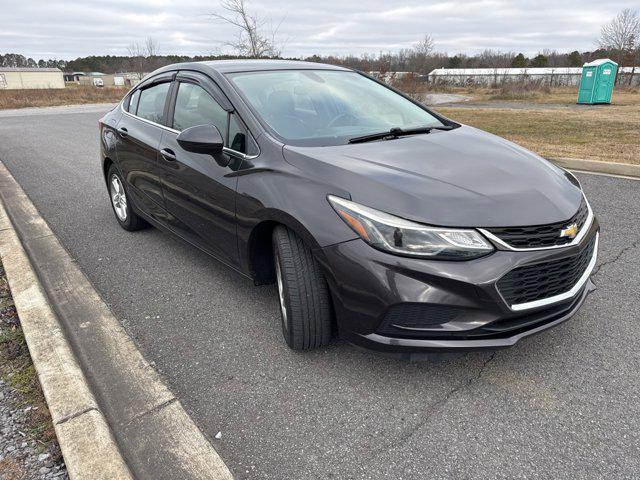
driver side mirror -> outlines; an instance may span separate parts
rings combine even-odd
[[[195,153],[214,155],[222,152],[224,144],[223,139],[217,127],[211,124],[206,124],[202,125],[197,125],[186,129],[181,132],[176,139],[178,143],[184,150]]]

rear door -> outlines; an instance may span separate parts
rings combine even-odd
[[[160,181],[159,148],[166,116],[171,82],[176,72],[166,75],[162,75],[133,92],[123,106],[125,111],[118,124],[117,129],[119,138],[117,148],[118,166],[136,205],[147,213],[161,220],[166,216],[164,212],[164,201]]]
[[[228,148],[228,129],[232,107],[214,83],[204,75],[193,72],[180,72],[176,78],[172,102],[169,110],[171,131],[163,133],[160,149],[162,172],[162,186],[167,210],[170,217],[170,223],[174,231],[228,264],[236,266],[238,261],[236,230],[235,202],[237,179],[233,172],[239,169],[244,157],[243,152],[227,148],[218,155],[197,154],[182,149],[176,139],[182,130],[196,125],[211,124],[218,128]],[[235,148],[241,150],[246,148],[245,132],[234,132]]]

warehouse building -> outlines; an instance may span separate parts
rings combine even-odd
[[[556,86],[579,86],[582,73],[582,67],[548,67],[546,68],[480,68],[458,69],[441,68],[431,71],[426,78],[429,83],[465,86],[466,85],[500,85],[504,83],[513,82],[538,83],[543,85]],[[619,83],[627,86],[631,80],[631,85],[640,85],[640,67],[624,67],[619,69]]]
[[[63,73],[59,68],[26,68],[21,67],[17,68],[5,67],[0,67],[0,90],[7,89],[52,89],[65,88]]]
[[[114,86],[119,87],[132,87],[138,84],[141,78],[139,74],[131,72],[127,72],[111,74],[107,74],[99,72],[71,72],[69,73],[65,73],[65,80],[70,83],[75,83],[86,86],[105,87],[110,87]]]
[[[79,84],[80,82],[80,78],[87,75],[86,73],[82,72],[65,72],[63,75],[66,83],[74,83]]]

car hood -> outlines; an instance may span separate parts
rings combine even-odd
[[[440,131],[390,140],[365,143],[323,147],[307,147],[285,146],[283,151],[286,160],[310,176],[321,179],[337,192],[347,192],[355,202],[409,219],[433,225],[467,227],[521,226],[552,223],[568,219],[578,210],[581,199],[581,191],[569,181],[562,170],[529,151],[501,138],[468,126],[464,126],[450,131]]]

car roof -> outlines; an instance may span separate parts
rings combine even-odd
[[[294,60],[249,59],[238,59],[236,60],[222,60],[198,62],[203,64],[222,73],[246,71],[275,70],[300,69],[318,69],[341,70],[350,70],[346,68],[327,64]]]
[[[338,66],[320,63],[292,60],[251,59],[234,59],[232,60],[221,60],[181,63],[170,65],[158,70],[194,69],[198,70],[211,69],[223,74],[234,72],[259,71],[302,69],[331,70],[350,71],[350,69]]]

